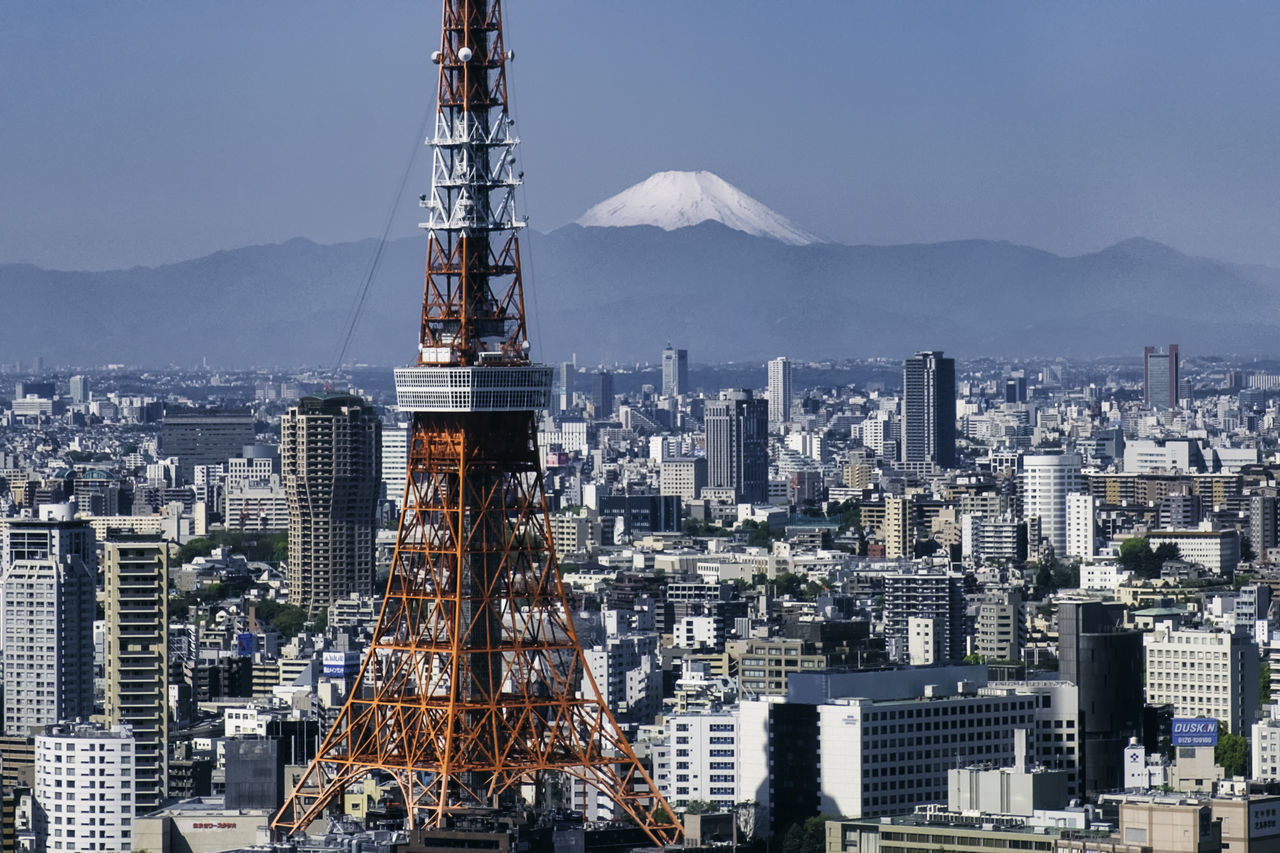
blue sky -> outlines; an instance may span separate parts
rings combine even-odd
[[[508,44],[517,54],[511,73],[530,223],[543,232],[569,222],[594,203],[662,169],[710,169],[806,228],[846,243],[898,243],[970,238],[1004,239],[1074,255],[1134,236],[1148,236],[1194,254],[1280,266],[1280,62],[1280,5],[1236,2],[753,2],[749,0],[507,0]],[[0,3],[0,260],[93,269],[174,261],[222,249],[301,236],[332,243],[378,235],[432,96],[440,11],[437,2],[305,0],[101,2]],[[428,160],[425,149],[396,219],[395,236],[414,234]]]

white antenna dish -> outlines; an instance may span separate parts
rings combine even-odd
[[[462,47],[457,54],[459,60],[464,63],[469,62],[474,54],[469,47]]]

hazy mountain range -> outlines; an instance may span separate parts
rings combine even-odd
[[[635,193],[647,213],[618,196],[593,208],[591,228],[572,224],[548,234],[526,233],[522,238],[526,299],[535,359],[557,361],[576,353],[581,364],[654,361],[668,339],[698,362],[757,361],[783,354],[802,359],[905,355],[924,348],[945,350],[958,357],[1139,354],[1143,345],[1178,342],[1185,354],[1274,354],[1280,335],[1280,270],[1191,257],[1149,240],[1129,240],[1092,254],[1069,258],[1011,243],[976,240],[891,246],[851,246],[816,242],[806,233],[713,176],[695,181],[664,179],[677,197],[664,206],[662,189]],[[177,264],[103,272],[61,272],[20,264],[0,265],[0,362],[43,356],[48,364],[192,364],[204,357],[216,365],[333,365],[376,246],[375,240],[324,246],[297,238],[286,243],[231,250]],[[422,297],[425,237],[388,243],[345,360],[395,365],[413,358]],[[745,233],[744,220],[763,235]]]

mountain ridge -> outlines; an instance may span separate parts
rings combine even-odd
[[[764,360],[783,352],[795,358],[903,356],[920,349],[942,349],[959,356],[1083,356],[1138,352],[1148,343],[1181,342],[1184,352],[1269,354],[1280,335],[1280,270],[1188,256],[1153,241],[1124,241],[1084,255],[1064,256],[1007,241],[972,240],[882,246],[823,243],[793,246],[708,221],[670,231],[648,226],[602,228],[568,225],[547,234],[526,234],[526,303],[535,359],[551,362],[578,356],[593,363],[650,361],[669,338],[701,362]],[[0,348],[0,362],[43,356],[48,363],[196,363],[202,356],[219,365],[333,363],[356,295],[365,280],[376,240],[328,245],[297,237],[159,266],[97,272],[47,270],[28,264],[0,264],[0,289],[8,320]],[[422,293],[422,238],[388,242],[347,359],[378,365],[405,363],[413,358]]]

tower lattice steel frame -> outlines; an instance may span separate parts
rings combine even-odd
[[[521,177],[515,167],[513,123],[509,113],[500,0],[445,0],[441,48],[432,58],[440,67],[431,192],[422,197],[430,237],[417,364],[395,371],[399,406],[413,415],[405,496],[384,606],[352,694],[316,757],[272,823],[284,835],[306,828],[353,782],[373,770],[389,774],[401,788],[410,828],[441,826],[450,813],[538,798],[544,773],[561,772],[607,795],[659,845],[674,842],[681,832],[670,810],[620,731],[585,663],[559,573],[537,452],[534,412],[549,405],[552,369],[530,362],[522,289],[514,194]]]

